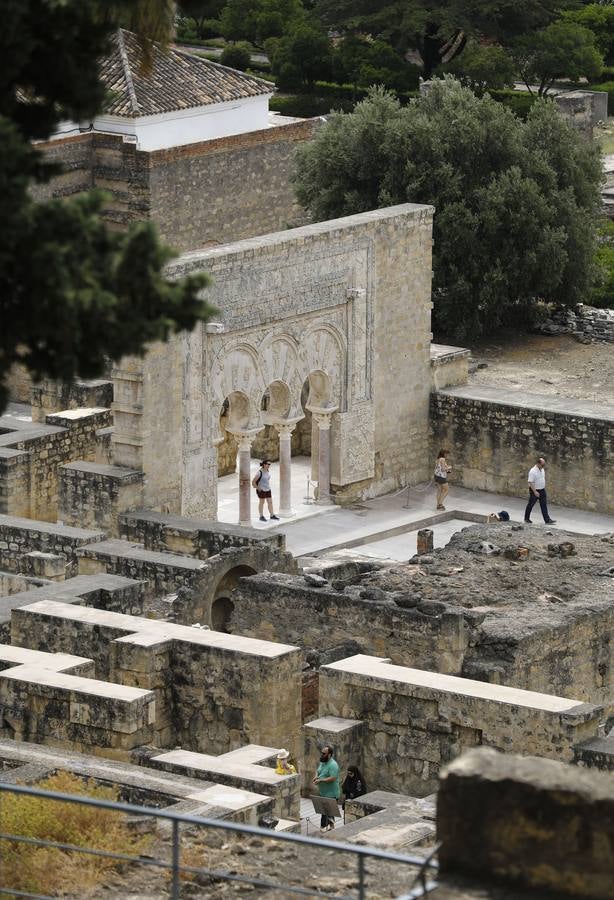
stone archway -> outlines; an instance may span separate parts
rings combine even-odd
[[[230,625],[234,609],[234,605],[230,597],[222,596],[213,601],[211,609],[211,630],[218,631],[225,633],[230,633]]]
[[[255,574],[257,570],[250,566],[244,564],[235,566],[225,573],[218,583],[214,591],[211,606],[210,621],[212,630],[231,633],[232,614],[234,607],[232,596],[238,584],[240,578]]]

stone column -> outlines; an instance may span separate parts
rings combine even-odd
[[[235,433],[238,444],[239,466],[239,525],[251,526],[251,448],[254,437],[254,434],[247,434]]]
[[[295,423],[276,423],[274,427],[278,431],[279,437],[280,492],[279,513],[280,517],[291,517],[293,513],[291,506],[291,436],[295,427]]]
[[[333,409],[329,411],[312,411],[312,414],[318,425],[318,430],[319,434],[318,439],[319,443],[318,450],[318,494],[317,505],[330,505],[332,501],[330,497],[330,431],[332,414],[335,410]]]
[[[318,471],[319,441],[319,427],[314,415],[312,413],[311,436],[311,481],[318,481]]]

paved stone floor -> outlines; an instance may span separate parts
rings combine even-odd
[[[292,480],[294,517],[277,523],[258,523],[256,501],[252,507],[254,526],[265,529],[275,527],[286,534],[287,549],[299,556],[314,554],[332,548],[339,548],[350,543],[366,555],[383,556],[398,560],[407,559],[415,553],[416,530],[427,524],[434,529],[435,546],[444,546],[455,531],[469,524],[461,519],[433,524],[427,521],[436,515],[434,486],[424,485],[358,504],[354,508],[324,507],[303,503],[309,471],[309,458],[292,457]],[[467,513],[486,514],[504,509],[508,510],[513,521],[522,521],[525,499],[460,488],[452,486],[447,499],[447,509]],[[614,516],[557,506],[555,495],[549,498],[549,508],[558,525],[564,529],[588,534],[614,532]],[[238,475],[231,475],[218,479],[220,521],[233,522],[238,521]],[[272,464],[273,496],[276,504],[279,496],[279,466]],[[544,528],[537,511],[533,513],[534,528]],[[253,460],[253,472],[257,472],[257,461]]]

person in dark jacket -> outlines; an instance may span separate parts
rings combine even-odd
[[[345,800],[354,799],[367,793],[368,791],[365,780],[359,769],[355,766],[348,766],[347,774],[342,784],[343,804],[345,807]]]

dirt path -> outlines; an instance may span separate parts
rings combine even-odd
[[[476,371],[470,378],[470,384],[496,386],[520,392],[557,395],[563,397],[610,402],[614,401],[614,345],[605,343],[581,344],[568,335],[551,336],[535,335],[520,335],[516,334],[500,334],[486,342],[477,344],[471,348],[475,360],[479,363],[486,363],[487,367]]]

